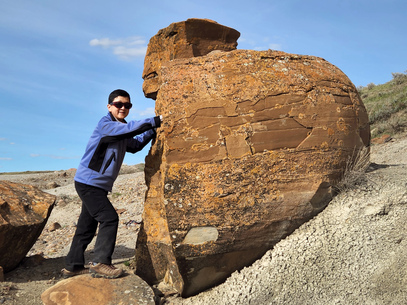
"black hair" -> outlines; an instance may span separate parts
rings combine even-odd
[[[129,93],[124,90],[120,89],[115,89],[117,90],[112,91],[109,96],[108,100],[108,104],[112,104],[114,99],[119,96],[126,97],[130,100],[130,96]]]

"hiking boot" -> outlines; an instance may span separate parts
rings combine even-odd
[[[89,268],[77,269],[79,270],[74,271],[70,271],[64,268],[61,270],[61,274],[63,278],[68,278],[79,275],[88,274],[89,274]]]
[[[91,265],[89,269],[90,269],[91,276],[95,278],[104,278],[111,279],[120,277],[123,273],[123,270],[112,265],[102,264],[103,263],[98,263],[95,265]]]

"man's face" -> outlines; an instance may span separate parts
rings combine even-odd
[[[128,116],[130,109],[125,108],[125,106],[123,106],[120,108],[116,107],[114,104],[118,102],[131,104],[130,103],[130,101],[128,97],[125,97],[119,96],[114,99],[112,104],[108,104],[107,106],[109,111],[117,120],[122,121]]]

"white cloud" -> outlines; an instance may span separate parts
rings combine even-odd
[[[89,45],[92,46],[100,46],[104,48],[107,48],[115,46],[119,44],[120,44],[120,40],[111,40],[108,38],[104,38],[100,39],[94,39],[89,42]]]
[[[43,157],[48,158],[61,160],[64,159],[77,159],[80,157],[76,156],[62,156],[54,155],[40,154],[36,154],[32,153],[31,155],[30,153],[30,157],[34,158]]]
[[[154,107],[150,107],[145,109],[144,110],[139,112],[139,115],[142,116],[155,116],[155,109]]]
[[[146,53],[147,47],[133,48],[129,48],[122,46],[117,46],[119,47],[115,47],[113,51],[114,54],[120,56],[118,57],[125,60],[129,60],[133,58],[140,57],[144,57]]]
[[[9,139],[3,137],[2,137],[1,136],[0,141],[5,141]],[[15,145],[15,142],[9,142],[10,145]]]
[[[282,50],[282,46],[283,45],[279,44],[273,43],[275,44],[269,44],[269,49],[276,50],[280,50],[280,51]]]
[[[269,49],[274,50],[282,51],[282,49],[283,49],[281,44],[273,43],[269,43],[271,44],[261,46],[257,46],[253,47],[253,50],[260,51],[264,51]]]
[[[1,160],[9,161],[13,159],[12,158],[2,157],[0,157],[0,161]]]
[[[46,155],[46,157],[49,157],[53,159],[79,159],[79,157],[77,156],[62,156],[50,155]]]
[[[89,43],[90,46],[99,47],[112,50],[113,54],[117,55],[121,59],[125,60],[129,60],[140,57],[144,57],[147,49],[146,42],[142,37],[133,36],[131,37],[116,39],[105,38],[99,39],[92,39]]]
[[[250,49],[258,51],[262,51],[270,49],[273,50],[278,50],[282,51],[283,49],[283,44],[281,43],[276,43],[273,41],[281,41],[281,37],[264,37],[262,38],[260,37],[256,39],[248,39],[240,38],[238,48],[241,46],[245,49]]]

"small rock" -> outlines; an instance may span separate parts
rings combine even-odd
[[[51,232],[55,231],[61,228],[61,225],[57,222],[55,222],[51,224],[48,229],[50,233]]]
[[[47,189],[51,189],[56,188],[60,186],[59,184],[55,182],[50,182],[52,183],[48,183],[46,186]]]
[[[123,209],[118,209],[116,210],[117,214],[121,215],[122,214],[125,212],[127,212],[127,209],[121,208]]]

